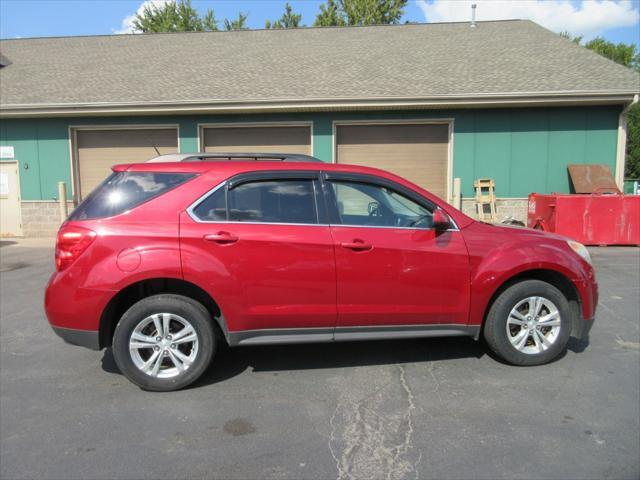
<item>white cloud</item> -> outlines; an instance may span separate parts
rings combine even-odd
[[[640,19],[640,14],[637,1],[633,3],[629,0],[585,0],[578,2],[566,0],[448,0],[417,0],[427,22],[470,21],[472,3],[477,4],[476,13],[476,20],[529,19],[555,32],[568,31],[574,35],[583,35],[587,40],[599,35],[608,30],[623,27],[637,26]]]
[[[122,21],[121,27],[118,29],[112,29],[113,34],[120,34],[141,33],[135,30],[133,23],[136,18],[136,15],[140,14],[141,15],[144,11],[145,7],[161,7],[166,4],[174,0],[145,0],[140,6],[134,14],[131,14],[125,17]]]

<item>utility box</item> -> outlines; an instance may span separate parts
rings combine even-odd
[[[528,202],[528,227],[560,234],[568,237],[586,245],[640,245],[640,196],[616,193],[612,194],[601,194],[597,193],[589,194],[538,194],[534,193],[529,195]]]

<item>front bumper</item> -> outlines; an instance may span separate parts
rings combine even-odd
[[[52,325],[53,331],[66,342],[70,344],[85,347],[94,350],[100,350],[99,333],[98,331],[73,329],[54,326]]]
[[[587,319],[578,318],[574,323],[573,328],[572,335],[580,340],[588,340],[590,332],[593,326],[595,318]]]

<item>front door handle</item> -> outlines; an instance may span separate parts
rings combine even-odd
[[[222,231],[214,234],[210,234],[203,236],[206,241],[214,242],[220,244],[229,244],[234,243],[238,241],[238,237],[227,232]]]
[[[355,239],[351,242],[340,242],[340,246],[344,248],[356,251],[367,251],[372,249],[374,247],[370,244],[366,243],[362,240],[358,239]]]

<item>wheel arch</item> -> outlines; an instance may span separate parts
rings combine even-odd
[[[100,349],[111,346],[114,330],[119,320],[126,311],[130,307],[138,301],[149,296],[159,294],[178,294],[196,300],[206,308],[217,327],[221,330],[223,336],[227,340],[228,333],[222,312],[218,304],[209,293],[192,283],[181,279],[166,277],[144,279],[129,285],[121,290],[112,297],[103,311],[100,319],[99,338]]]
[[[556,270],[541,268],[536,268],[522,271],[504,280],[497,288],[490,297],[484,309],[482,320],[482,327],[479,336],[484,328],[489,310],[500,294],[513,285],[528,280],[537,280],[545,282],[557,288],[567,299],[573,313],[572,326],[572,334],[579,331],[580,326],[576,323],[582,319],[581,310],[581,298],[577,288],[573,282],[564,274]]]

